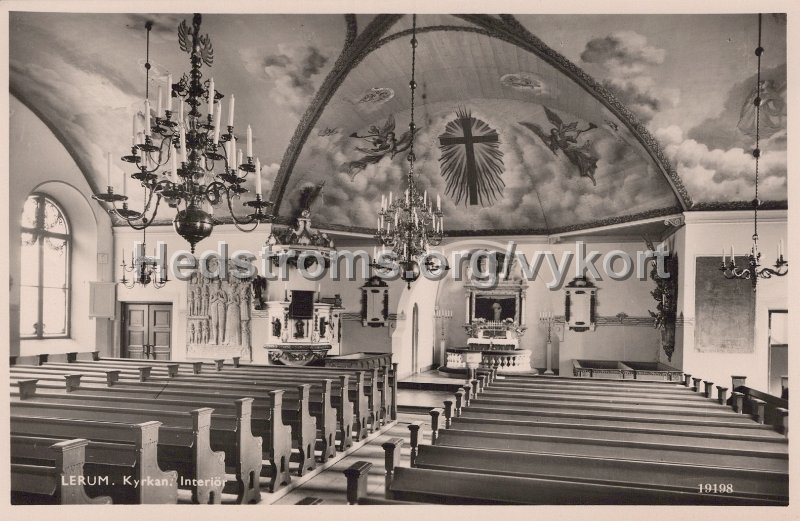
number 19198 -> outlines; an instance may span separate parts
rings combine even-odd
[[[700,494],[729,494],[733,493],[733,485],[730,483],[702,483],[698,485]]]

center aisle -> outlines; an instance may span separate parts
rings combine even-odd
[[[429,414],[415,414],[400,412],[396,424],[363,446],[293,490],[272,504],[279,505],[292,505],[307,497],[314,497],[323,500],[322,505],[346,505],[346,480],[342,472],[357,461],[367,461],[373,464],[368,480],[368,496],[377,499],[383,499],[385,487],[384,456],[384,451],[380,445],[392,438],[399,437],[406,440],[402,450],[401,466],[408,466],[410,455],[410,447],[407,442],[409,433],[408,425],[416,420],[425,423],[421,429],[421,442],[430,443],[430,429],[426,427],[430,420]]]

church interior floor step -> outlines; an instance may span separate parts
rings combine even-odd
[[[416,389],[398,389],[398,410],[405,412],[415,412],[427,414],[430,409],[442,407],[444,400],[453,399],[453,392],[445,391],[415,390]]]

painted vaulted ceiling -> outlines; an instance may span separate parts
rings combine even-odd
[[[476,16],[424,15],[418,16],[416,172],[430,195],[441,194],[447,231],[468,234],[480,231],[548,233],[674,213],[683,209],[746,207],[753,194],[754,111],[756,15],[554,15]],[[301,187],[323,184],[322,203],[312,208],[318,225],[347,229],[373,227],[382,193],[402,193],[409,142],[410,15],[204,15],[202,31],[210,35],[215,50],[214,66],[203,74],[214,76],[218,91],[236,96],[236,128],[253,127],[255,152],[261,159],[278,217],[293,216]],[[42,118],[65,145],[94,187],[106,187],[106,152],[118,157],[129,152],[131,119],[141,107],[144,91],[145,21],[152,19],[150,96],[154,106],[156,86],[188,70],[188,56],[178,49],[176,27],[191,15],[23,13],[10,17],[10,92]],[[781,206],[786,198],[786,24],[783,15],[764,16],[762,107],[761,199]],[[125,162],[115,160],[112,181],[119,191]]]

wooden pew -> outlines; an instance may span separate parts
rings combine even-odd
[[[436,444],[443,446],[476,448],[490,450],[506,450],[518,452],[529,452],[573,455],[580,456],[614,458],[624,453],[624,459],[643,461],[657,461],[681,464],[692,464],[784,472],[788,472],[788,455],[785,450],[780,452],[664,444],[656,442],[630,441],[596,438],[585,438],[577,439],[555,436],[528,434],[513,434],[501,432],[488,432],[447,429],[438,431]]]
[[[213,363],[179,362],[182,366],[190,366],[196,374],[206,373],[223,372],[227,374],[248,375],[256,374],[318,376],[326,378],[335,378],[343,374],[349,375],[352,382],[356,380],[358,374],[364,374],[365,393],[369,400],[369,409],[371,413],[369,418],[373,431],[377,426],[378,422],[396,419],[396,406],[397,384],[396,378],[397,364],[393,364],[393,369],[387,366],[370,370],[308,366],[299,367],[285,366],[227,363],[222,360],[218,360]],[[101,358],[100,362],[134,364],[140,361],[130,359],[112,358]],[[147,361],[163,364],[176,363],[167,361]]]
[[[228,363],[224,360],[216,360],[212,363],[182,362],[184,364],[191,364],[194,370],[199,373],[204,367],[209,372],[239,370],[245,371],[264,370],[278,370],[286,372],[292,372],[301,371],[305,373],[327,374],[335,376],[343,372],[349,372],[352,380],[358,374],[366,370],[358,368],[350,368],[305,366],[301,367],[251,364],[240,364],[238,357],[234,357],[232,363]],[[391,366],[381,366],[378,370],[377,388],[380,396],[380,418],[397,419],[397,370],[398,364],[394,362]],[[135,363],[135,360],[122,358],[97,358],[101,361],[112,361],[130,363]],[[366,374],[365,384],[369,393],[372,386],[372,370],[368,370]],[[175,363],[167,361],[149,361],[159,363]]]
[[[136,423],[144,420],[162,422],[159,434],[158,459],[163,467],[169,470],[177,470],[179,475],[179,488],[191,488],[193,501],[197,503],[219,503],[225,482],[225,453],[212,451],[210,445],[211,419],[213,409],[203,408],[187,412],[165,411],[119,407],[102,407],[71,404],[12,400],[11,405],[11,416],[78,419],[96,421],[100,420],[123,423]]]
[[[335,447],[337,412],[341,412],[343,435],[347,434],[344,444],[345,449],[352,442],[348,433],[352,432],[352,407],[349,401],[345,401],[344,408],[339,403],[340,411],[335,411],[332,404],[332,383],[329,379],[311,384],[294,385],[296,382],[287,382],[240,380],[220,382],[221,376],[181,376],[178,372],[171,379],[169,368],[157,367],[149,372],[145,382],[140,382],[141,376],[135,376],[142,368],[112,369],[104,373],[93,366],[87,369],[80,366],[70,366],[57,371],[53,366],[42,370],[35,368],[12,368],[12,379],[18,376],[57,380],[62,377],[74,381],[82,380],[86,384],[114,383],[111,388],[133,387],[148,388],[158,391],[159,395],[166,391],[187,394],[211,394],[220,396],[225,393],[238,393],[238,397],[249,395],[259,400],[272,399],[265,392],[272,390],[284,390],[282,420],[293,427],[291,439],[299,451],[300,474],[315,467],[314,450],[317,427],[320,431],[320,448],[323,462],[335,454]],[[282,456],[281,432],[273,432],[269,439],[276,443],[266,446],[264,450],[278,450],[278,456]],[[347,386],[346,377],[342,377],[342,383]],[[276,424],[275,428],[281,431],[282,425]],[[68,369],[75,373],[70,376]]]
[[[727,411],[726,407],[699,396],[681,400],[645,397],[639,396],[625,396],[582,394],[563,394],[555,392],[517,391],[501,391],[494,388],[484,390],[478,398],[485,401],[490,400],[497,402],[520,401],[528,402],[546,400],[553,406],[557,406],[562,403],[569,404],[596,404],[600,405],[609,404],[628,405],[648,407],[661,407],[678,410],[691,409],[713,411]]]
[[[502,392],[546,393],[561,396],[595,396],[628,398],[643,397],[688,402],[705,402],[703,397],[682,387],[672,390],[662,390],[647,388],[640,389],[634,388],[617,389],[593,386],[549,385],[516,385],[499,380],[491,383],[486,390],[493,393]]]
[[[501,381],[507,382],[528,383],[559,385],[565,385],[570,384],[578,386],[589,385],[597,385],[610,387],[631,388],[629,387],[640,388],[644,387],[666,389],[673,389],[681,387],[681,383],[677,382],[640,381],[636,380],[600,379],[595,378],[589,379],[584,379],[571,377],[557,376],[549,376],[522,374],[505,373]]]
[[[88,487],[89,494],[110,496],[114,503],[153,504],[175,504],[178,498],[178,476],[176,471],[163,471],[158,467],[157,454],[158,431],[161,424],[155,421],[133,424],[51,418],[12,416],[10,420],[12,461],[23,460],[28,463],[51,459],[53,455],[44,449],[56,442],[72,440],[77,434],[90,441],[85,449],[86,457],[83,473],[88,476],[100,477],[100,481]]]
[[[262,438],[252,434],[252,425],[262,426],[258,434],[267,433],[268,429],[262,425],[281,411],[280,405],[270,408],[262,407],[256,408],[254,417],[253,399],[248,397],[230,401],[216,401],[192,399],[172,400],[161,397],[156,398],[126,397],[104,393],[97,395],[81,395],[53,390],[38,390],[36,380],[18,381],[19,391],[12,389],[11,395],[12,403],[55,405],[90,407],[112,411],[115,416],[117,408],[128,417],[139,412],[141,419],[152,413],[188,413],[201,408],[210,406],[215,412],[210,431],[211,447],[217,446],[225,455],[225,460],[233,467],[236,478],[235,491],[238,503],[256,503],[260,501],[259,478],[262,468]]]
[[[41,504],[46,503],[65,504],[111,504],[112,500],[109,496],[89,497],[84,488],[85,477],[83,472],[86,445],[90,442],[84,439],[73,439],[54,443],[49,446],[43,459],[47,459],[51,463],[41,464],[11,463],[11,504]]]
[[[153,380],[153,375],[163,374],[180,377],[182,381],[204,383],[218,381],[221,377],[226,382],[254,385],[260,383],[267,383],[289,385],[299,383],[319,384],[321,379],[317,376],[300,374],[257,375],[225,375],[221,373],[195,374],[184,376],[174,368],[180,364],[159,364],[155,365],[127,364],[102,364],[98,363],[74,364],[47,364],[36,370],[63,372],[64,371],[106,373],[112,370],[118,370],[123,377],[128,373],[137,374],[140,381]],[[333,381],[332,405],[339,408],[339,416],[347,419],[341,423],[341,432],[350,429],[358,433],[357,439],[366,438],[368,421],[370,414],[369,403],[365,393],[363,372],[358,372],[355,382],[351,382],[347,374],[339,375],[339,382]],[[344,415],[351,407],[347,404],[348,400],[353,402],[352,411],[356,425],[352,426],[349,417]],[[341,383],[348,383],[348,397],[342,400]],[[341,436],[345,444],[343,449],[350,446],[350,440]]]
[[[672,491],[698,492],[698,483],[731,483],[737,495],[774,501],[788,502],[788,475],[784,473],[687,464],[676,464],[608,458],[585,457],[557,454],[528,453],[430,445],[421,445],[415,461],[415,468],[478,473],[490,480],[492,475],[507,475],[628,486],[642,486]]]
[[[531,398],[486,398],[480,396],[470,401],[470,407],[476,407],[529,411],[541,409],[590,413],[595,412],[615,412],[621,414],[646,414],[674,418],[701,418],[732,419],[737,415],[725,407],[720,408],[709,402],[708,407],[685,407],[676,405],[621,403],[585,400],[560,401],[555,403],[544,397],[535,399]]]
[[[254,434],[263,438],[262,451],[269,463],[265,473],[271,479],[268,486],[270,490],[290,482],[289,467],[292,445],[292,435],[290,427],[284,424],[287,415],[284,406],[284,390],[252,389],[228,389],[204,390],[187,383],[171,383],[167,386],[157,382],[122,381],[111,387],[106,386],[105,379],[80,374],[58,375],[53,374],[39,375],[31,372],[23,373],[12,371],[11,380],[17,382],[32,377],[38,379],[37,388],[44,392],[93,397],[103,400],[114,399],[151,399],[158,403],[172,403],[178,405],[200,405],[213,406],[219,414],[227,409],[229,414],[236,414],[235,401],[245,395],[253,398],[251,427]],[[314,439],[314,425],[309,417],[305,422],[310,428],[311,444]],[[299,386],[308,395],[308,386]],[[301,470],[307,466],[301,459]]]
[[[212,377],[215,375],[233,379],[248,380],[255,378],[278,382],[316,382],[322,379],[333,379],[340,381],[342,376],[347,376],[350,384],[349,398],[352,402],[355,415],[355,428],[358,440],[367,437],[368,428],[375,430],[380,422],[385,416],[383,412],[387,407],[397,409],[393,405],[396,398],[392,397],[392,388],[388,383],[388,370],[380,372],[377,368],[369,371],[332,368],[276,366],[262,366],[250,365],[238,367],[222,363],[210,365],[192,362],[180,364],[182,368],[191,366],[193,372],[198,376]],[[140,365],[125,359],[100,359],[101,364],[121,366]],[[162,366],[169,365],[162,362]]]
[[[740,418],[731,419],[679,418],[648,414],[629,414],[621,415],[610,412],[579,412],[551,410],[542,408],[527,411],[499,409],[485,407],[473,406],[462,409],[457,417],[476,419],[492,419],[512,421],[555,422],[589,426],[626,426],[658,429],[670,432],[699,431],[717,434],[741,434],[746,436],[775,437],[770,427]]]
[[[698,491],[688,492],[654,489],[638,486],[626,486],[578,482],[562,480],[494,475],[489,479],[484,475],[477,473],[399,467],[394,469],[391,482],[387,482],[386,495],[387,500],[420,503],[451,504],[542,504],[553,505],[586,504],[633,504],[646,505],[669,504],[708,505],[781,505],[781,501],[775,501],[730,495],[718,495],[702,494]],[[348,481],[348,502],[362,504],[359,494],[366,491],[366,480],[372,463],[359,461],[345,471]],[[382,501],[374,501],[367,504],[389,504]]]
[[[686,445],[700,447],[739,448],[751,448],[755,450],[773,450],[777,452],[787,452],[787,444],[785,438],[779,435],[770,435],[761,431],[761,435],[742,432],[728,433],[716,433],[699,430],[671,430],[650,426],[638,426],[630,424],[614,425],[584,424],[551,420],[547,421],[511,420],[496,418],[475,418],[467,416],[456,418],[449,418],[445,415],[444,427],[462,430],[472,430],[486,432],[504,432],[522,434],[535,434],[551,436],[567,436],[573,438],[585,438],[618,440],[662,442],[666,444]]]

